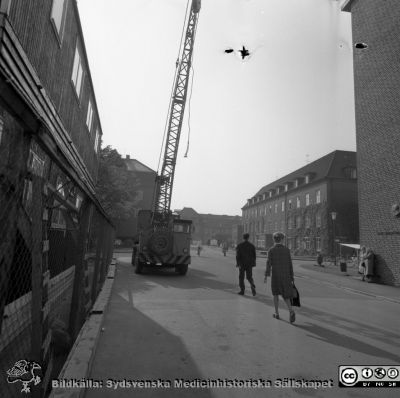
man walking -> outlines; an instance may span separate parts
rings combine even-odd
[[[246,273],[246,278],[249,282],[251,287],[252,295],[255,296],[256,294],[256,290],[252,275],[252,269],[256,264],[256,251],[254,245],[248,241],[249,237],[249,233],[245,233],[243,236],[244,241],[237,245],[236,250],[236,266],[239,267],[239,283],[240,291],[237,293],[240,295],[244,295],[245,289],[244,278]]]

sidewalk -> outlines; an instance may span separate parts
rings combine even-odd
[[[297,259],[293,261],[298,264],[301,268],[310,272],[315,271],[324,276],[323,278],[323,282],[348,290],[362,294],[382,300],[389,301],[395,303],[400,304],[400,288],[396,287],[372,282],[362,281],[362,275],[358,273],[358,269],[354,266],[347,267],[346,272],[341,272],[340,265],[327,264],[323,264],[323,268],[317,265],[316,261],[302,260]]]

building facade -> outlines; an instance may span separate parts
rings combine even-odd
[[[62,357],[55,359],[52,332],[57,327],[74,340],[85,320],[105,279],[107,267],[112,255],[114,227],[97,199],[96,188],[98,168],[98,154],[102,133],[76,1],[72,0],[0,0],[0,327],[0,370],[3,374],[20,358],[28,358],[42,364],[42,384],[32,387],[34,396],[44,396],[51,374],[57,374],[56,364],[62,364]],[[21,395],[16,386],[2,379],[0,385],[2,396],[12,397]]]
[[[376,281],[399,286],[400,282],[400,190],[399,182],[400,164],[400,137],[399,133],[400,119],[400,88],[399,65],[400,43],[400,2],[396,0],[354,0],[345,2],[343,11],[351,12],[352,22],[356,128],[359,181],[360,243],[372,249],[375,254],[375,265]]]
[[[338,242],[358,242],[358,220],[356,152],[342,151],[335,151],[293,172],[261,188],[242,208],[243,226],[244,232],[250,233],[250,238],[257,248],[266,249],[272,245],[272,234],[277,231],[283,232],[286,236],[286,244],[294,255],[314,255],[318,252],[328,255],[339,254]],[[337,216],[334,221],[332,215]]]
[[[153,207],[155,185],[157,173],[136,159],[131,159],[129,155],[127,155],[123,160],[132,179],[134,180],[136,189],[135,206],[133,216],[126,220],[113,220],[116,227],[116,238],[120,240],[122,245],[132,246],[132,240],[133,240],[138,232],[137,229],[137,218],[139,210],[151,210]]]
[[[239,216],[218,215],[210,214],[202,214],[198,213],[192,208],[185,207],[181,210],[175,210],[182,218],[192,220],[193,229],[192,236],[192,241],[202,242],[202,244],[210,244],[211,241],[215,240],[219,244],[226,242],[230,245],[234,245],[241,241],[241,236],[238,237],[241,231],[240,227],[241,223],[241,217]]]

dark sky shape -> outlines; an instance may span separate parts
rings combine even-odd
[[[244,45],[243,45],[241,50],[237,50],[241,53],[242,60],[246,59],[244,58],[251,55],[250,54],[250,53],[248,49],[246,49]]]
[[[242,60],[245,60],[246,57],[250,57],[250,53],[248,49],[247,49],[243,44],[242,49],[236,51],[240,54]],[[233,53],[235,50],[231,48],[228,48],[223,51],[227,54]]]

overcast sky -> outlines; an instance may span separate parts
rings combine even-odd
[[[336,149],[356,150],[355,135],[350,14],[339,11],[342,1],[329,0],[202,0],[194,51],[192,96],[187,105],[178,156],[171,208],[193,207],[199,213],[241,215],[241,206],[263,186]],[[88,58],[103,130],[103,146],[110,145],[123,155],[128,155],[157,170],[186,7],[187,0],[79,0],[78,4]],[[243,45],[251,51],[251,57],[243,62],[235,53],[225,54],[227,48],[240,49]],[[188,143],[190,109],[190,143],[188,157],[184,157]]]

